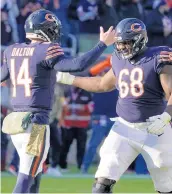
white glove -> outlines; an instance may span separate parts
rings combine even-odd
[[[57,72],[56,77],[56,82],[69,85],[72,85],[75,78],[75,76],[68,73],[61,72]]]
[[[153,116],[154,117],[149,117],[148,122],[152,123],[148,126],[147,130],[149,134],[150,133],[155,135],[159,135],[158,136],[163,134],[164,132],[164,130],[167,125],[171,120],[171,116],[166,112],[162,113],[164,114]]]

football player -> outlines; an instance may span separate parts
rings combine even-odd
[[[115,43],[115,49],[111,59],[111,69],[102,77],[78,77],[68,74],[59,72],[57,75],[57,81],[62,83],[76,86],[92,92],[103,92],[110,91],[116,88],[119,90],[119,98],[116,106],[118,117],[100,150],[100,155],[101,159],[95,177],[95,182],[92,191],[94,193],[111,193],[113,187],[137,156],[141,153],[145,160],[154,184],[156,191],[160,193],[172,193],[172,128],[170,124],[172,116],[172,49],[166,46],[150,47],[145,46],[148,40],[145,24],[140,20],[133,18],[128,18],[123,20],[116,26]],[[166,105],[165,96],[168,101]]]
[[[90,66],[103,52],[107,46],[114,43],[114,31],[112,26],[106,33],[101,27],[100,38],[100,42],[93,49],[81,56],[74,58],[65,56],[63,50],[60,46],[61,24],[57,17],[52,12],[42,9],[32,13],[27,19],[25,25],[26,37],[32,41],[29,45],[25,43],[12,45],[7,48],[4,53],[4,61],[1,67],[1,83],[9,78],[12,80],[12,104],[14,112],[8,115],[5,119],[3,125],[3,131],[11,135],[12,140],[20,157],[20,163],[19,172],[16,185],[12,193],[17,193],[38,192],[40,180],[40,174],[42,170],[42,165],[46,158],[49,147],[49,113],[51,110],[53,100],[54,86],[56,82],[56,71],[63,71],[74,72],[81,71]],[[29,192],[29,190],[34,180],[36,181]]]

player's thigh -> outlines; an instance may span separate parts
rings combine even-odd
[[[150,146],[151,145],[145,145],[143,148],[143,152],[142,154],[145,159],[145,161],[152,177],[156,190],[166,192],[172,191],[172,138],[171,140],[172,134],[172,130],[171,125],[168,125],[165,130],[164,134],[159,137],[152,137],[152,141],[151,141],[151,137],[150,140],[151,142],[155,142],[155,143]]]
[[[128,168],[135,158],[137,157],[138,153],[129,143],[128,138],[125,137],[115,132],[115,128],[118,127],[123,127],[119,124],[117,125],[115,124],[112,128],[109,134],[105,140],[100,150],[100,158],[101,158],[99,166],[95,176],[96,178],[101,177],[109,178],[118,181],[121,176]]]
[[[143,152],[142,154],[145,159],[146,162],[149,169],[160,168],[172,168],[172,130],[171,125],[168,125],[165,130],[164,134],[158,137],[158,136],[149,135],[149,138],[143,147]]]
[[[40,172],[42,171],[42,166],[47,156],[50,145],[50,140],[49,142],[50,137],[50,133],[49,126],[47,126],[46,129],[42,147],[40,156],[36,156],[30,155],[26,153],[26,148],[30,137],[30,133],[25,133],[14,135],[11,136],[13,142],[16,148],[20,158],[20,161],[19,172],[22,173],[29,175],[35,176]]]

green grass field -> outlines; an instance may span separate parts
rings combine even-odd
[[[58,178],[54,178],[44,175],[42,179],[40,190],[41,193],[91,193],[91,189],[94,179],[94,178],[91,174],[89,175],[75,174],[71,172],[69,173],[71,174],[66,174],[62,177]],[[124,175],[114,188],[114,192],[117,193],[155,193],[153,186],[153,184],[150,178],[146,176],[126,175]],[[17,178],[7,173],[2,173],[1,178],[1,193],[11,193],[14,187]]]
[[[93,179],[89,178],[49,178],[47,177],[42,179],[40,191],[42,193],[90,193],[91,191],[91,186],[93,182]],[[147,179],[146,180],[133,178],[134,179],[124,179],[120,180],[114,189],[115,193],[154,193],[153,185],[152,184],[151,180]],[[2,177],[1,184],[2,188],[1,189],[1,193],[11,193],[15,184],[17,178],[13,177]]]

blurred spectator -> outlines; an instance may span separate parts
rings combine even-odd
[[[112,0],[111,1],[111,2],[108,0],[99,0],[97,6],[98,4],[98,12],[100,20],[100,25],[103,26],[103,27],[105,31],[109,29],[110,26],[114,26],[115,27],[119,21],[119,19],[115,9],[114,8]]]
[[[8,13],[8,21],[12,29],[12,41],[14,42],[18,42],[19,40],[19,38],[17,28],[17,24],[16,19],[19,14],[19,11],[16,0],[2,0],[1,3],[1,12],[2,10]]]
[[[98,147],[102,142],[104,139],[108,134],[111,128],[114,123],[108,118],[112,118],[117,117],[116,110],[116,105],[118,94],[117,90],[115,90],[111,92],[101,93],[94,93],[93,96],[94,109],[92,115],[92,123],[91,121],[92,127],[92,134],[88,144],[88,146],[84,156],[84,159],[82,165],[82,171],[83,173],[87,173],[90,166],[96,153]],[[108,71],[110,67],[110,57],[107,57],[105,60],[97,64],[90,69],[90,72],[92,76],[99,75],[101,75]]]
[[[141,4],[145,7],[143,8],[149,9],[153,9],[153,3],[156,1],[160,1],[158,0],[140,0]]]
[[[70,146],[75,138],[77,142],[77,163],[78,169],[80,169],[85,151],[86,142],[87,138],[87,132],[90,122],[91,115],[92,109],[92,98],[91,93],[88,92],[79,88],[73,87],[71,87],[66,91],[64,105],[61,122],[61,126],[63,127],[64,137],[62,149],[60,159],[60,167],[64,170],[68,169],[67,168],[67,157],[69,150]]]
[[[80,0],[71,0],[71,3],[69,4],[68,11],[68,16],[70,28],[70,33],[76,37],[77,45],[77,49],[76,53],[80,52],[79,51],[79,34],[80,30],[79,29],[79,19],[77,13],[77,8]]]
[[[18,172],[19,168],[18,170],[19,162],[19,156],[16,149],[14,148],[15,149],[13,155],[12,159],[8,168],[7,167],[8,172],[9,172],[15,176],[17,176]]]
[[[2,129],[1,132],[1,143],[0,141],[1,145],[1,159],[0,157],[1,163],[0,168],[1,168],[0,170],[3,171],[5,170],[6,162],[6,154],[8,142],[8,138],[6,134],[2,132]],[[1,125],[2,127],[3,120],[7,114],[7,107],[6,107],[1,104],[1,116],[0,114],[1,118]]]
[[[152,46],[160,46],[167,45],[171,47],[172,45],[172,7],[170,7],[170,3],[169,5],[165,0],[161,0],[155,9],[148,15],[146,25],[147,23],[147,27],[149,38],[149,45]]]
[[[1,93],[1,127],[2,125],[3,120],[8,113],[8,111],[10,108],[10,97],[9,84],[11,83],[7,82],[3,82],[1,85],[1,89],[0,87]],[[8,138],[7,134],[6,134],[1,131],[1,170],[5,170],[6,160],[7,148],[8,142]]]
[[[1,143],[0,147],[1,145],[1,159],[0,159],[1,161],[0,170],[3,171],[5,170],[6,162],[7,147],[8,143],[8,138],[6,134],[2,132],[2,129],[1,132],[1,140],[0,145]],[[5,108],[1,107],[1,125],[2,127],[2,123],[5,116],[3,113],[4,112],[3,109]]]
[[[8,12],[6,10],[2,9],[1,10],[1,45],[4,46],[8,46],[12,41],[12,28],[9,22],[8,17]]]
[[[0,87],[1,93],[1,106],[5,107],[6,108],[8,109],[6,110],[10,110],[11,109],[10,98],[10,82],[8,79],[8,81],[1,83],[1,89]]]
[[[98,10],[98,8],[96,0],[80,0],[77,10],[78,15],[80,22],[80,32],[85,33],[98,33],[99,29]]]
[[[25,6],[28,2],[32,2],[32,0],[17,0],[17,3],[19,10]]]
[[[36,1],[32,7],[32,12],[34,12],[35,11],[43,8],[43,2],[40,0],[36,0]]]
[[[62,109],[62,99],[64,96],[62,85],[56,84],[54,95],[54,101],[51,113],[50,114],[50,145],[49,158],[50,166],[47,171],[47,174],[54,176],[61,176],[61,173],[58,167],[59,163],[60,155],[62,144],[61,131],[60,127],[58,127],[59,118],[61,117]]]
[[[32,0],[34,1],[29,1],[25,4],[22,3],[22,7],[21,7],[19,16],[17,18],[18,29],[19,37],[19,41],[20,43],[25,42],[26,42],[25,36],[25,32],[24,27],[26,19],[31,13],[39,9],[43,8],[42,5],[43,7],[43,2],[39,0],[37,1]]]
[[[144,9],[144,21],[145,21],[148,14],[152,11],[153,7],[153,3],[158,0],[142,0],[140,1]]]
[[[21,8],[19,16],[17,18],[18,29],[19,35],[19,42],[21,43],[26,41],[25,36],[25,32],[24,27],[27,16],[28,17],[32,11],[33,4],[34,3],[30,2],[28,3]]]
[[[137,18],[143,20],[144,20],[144,10],[142,4],[137,0],[116,0],[115,3],[115,8],[118,15],[120,21],[126,18]]]

